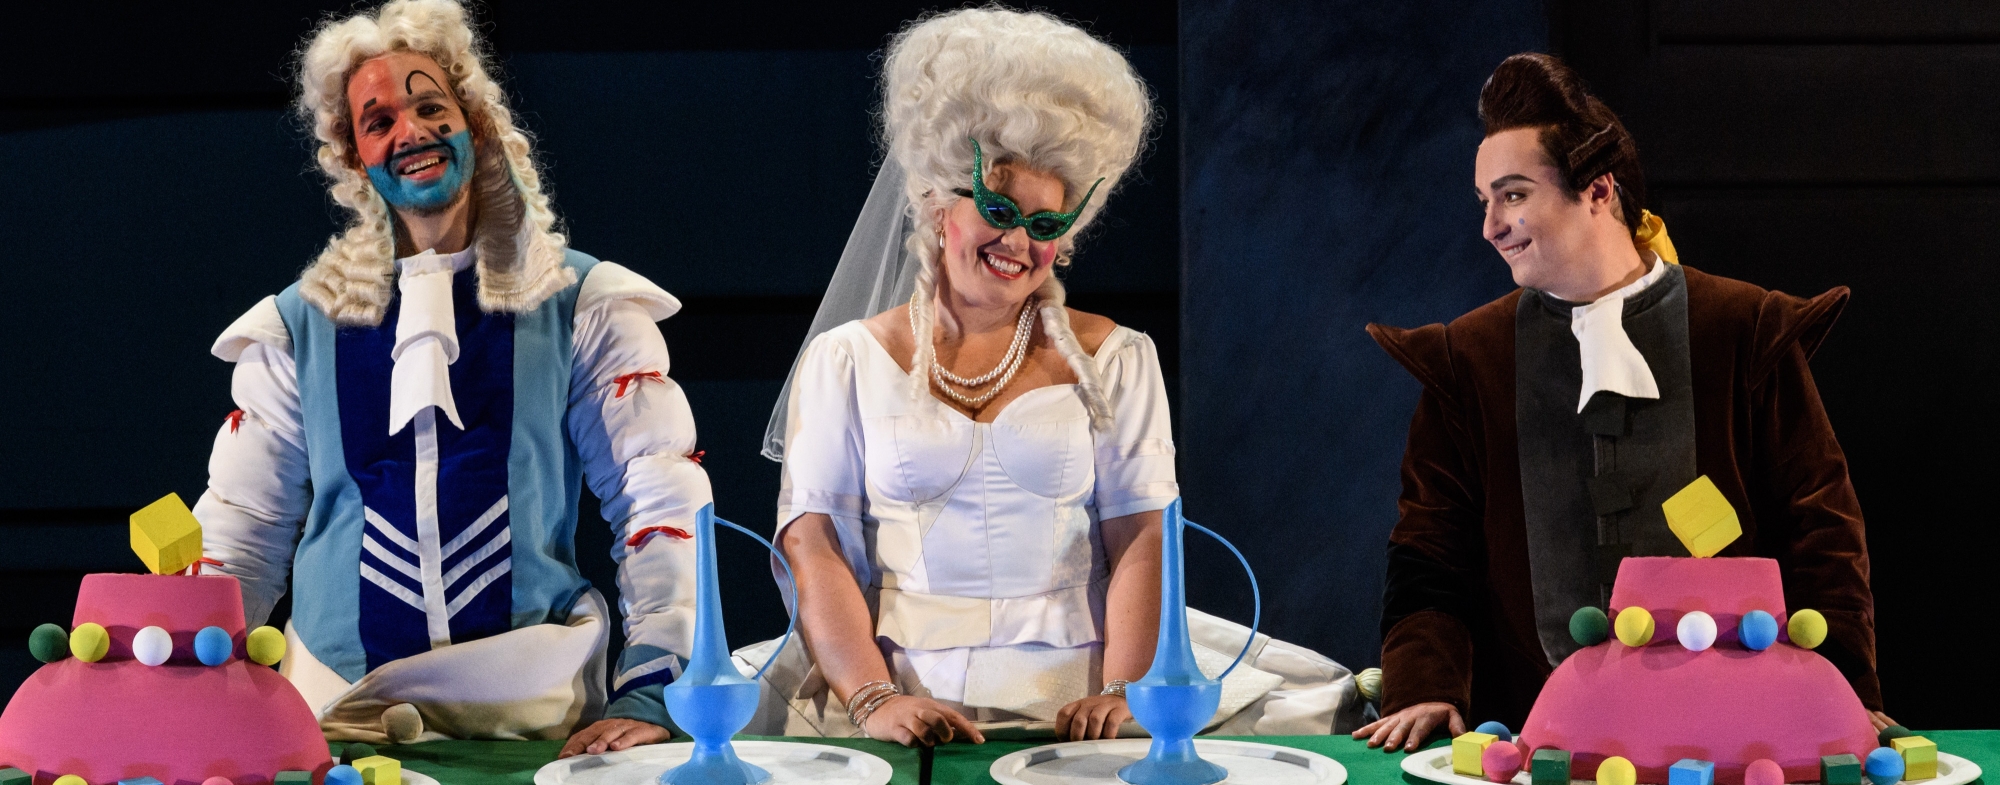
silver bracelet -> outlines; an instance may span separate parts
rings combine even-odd
[[[881,693],[867,704],[862,707],[858,712],[850,717],[856,727],[861,730],[864,736],[873,739],[872,735],[865,729],[865,723],[879,707],[896,697],[901,697],[900,691]]]
[[[1108,682],[1100,694],[1103,695],[1113,695],[1121,697],[1125,697],[1126,693],[1126,688],[1131,682],[1128,680],[1119,679]]]
[[[852,695],[847,703],[848,715],[852,724],[866,736],[865,721],[883,704],[889,700],[902,694],[901,689],[888,681],[874,681],[866,684]]]
[[[855,712],[859,705],[865,702],[872,693],[886,689],[895,689],[894,685],[890,682],[877,680],[866,683],[856,690],[846,702],[846,709],[850,716]]]

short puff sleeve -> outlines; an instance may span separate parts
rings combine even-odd
[[[1165,509],[1179,494],[1174,461],[1171,415],[1156,347],[1147,335],[1121,327],[1116,329],[1098,353],[1100,382],[1113,414],[1113,426],[1096,434],[1094,499],[1100,520]]]

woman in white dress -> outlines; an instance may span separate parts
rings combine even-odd
[[[909,292],[907,302],[831,328],[810,341],[793,372],[782,439],[766,452],[785,461],[776,538],[796,573],[799,622],[814,668],[774,668],[777,698],[790,704],[785,733],[861,734],[911,745],[982,738],[981,725],[1042,721],[1070,740],[1113,737],[1129,718],[1122,685],[1145,675],[1156,647],[1162,510],[1178,496],[1170,416],[1156,348],[1148,336],[1068,307],[1056,270],[1139,155],[1154,113],[1144,84],[1117,50],[1047,15],[974,8],[931,17],[899,33],[886,58],[883,113],[888,159],[827,300],[834,301],[883,194],[895,195],[893,229],[873,239],[905,273],[876,274],[874,290]],[[1246,713],[1234,732],[1327,733],[1353,701],[1352,678],[1330,659],[1263,637],[1218,721]],[[1247,631],[1205,616],[1196,644],[1226,665]],[[1289,721],[1249,705],[1301,695]]]

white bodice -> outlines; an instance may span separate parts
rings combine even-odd
[[[802,358],[794,389],[779,512],[780,528],[807,511],[834,517],[848,561],[865,588],[877,590],[877,634],[905,649],[932,650],[1029,644],[1070,648],[1100,641],[1106,564],[1097,529],[1098,520],[1164,508],[1177,495],[1169,414],[1156,352],[1146,335],[1124,328],[1114,329],[1094,358],[1115,418],[1109,431],[1095,432],[1075,384],[1032,389],[1007,404],[992,423],[978,423],[933,397],[911,398],[909,376],[860,322],[849,322],[815,339]]]

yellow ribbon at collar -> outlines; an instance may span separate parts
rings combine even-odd
[[[1639,227],[1634,236],[1635,246],[1641,250],[1648,250],[1653,252],[1669,264],[1679,265],[1677,253],[1670,239],[1663,220],[1649,211],[1642,210]]]

